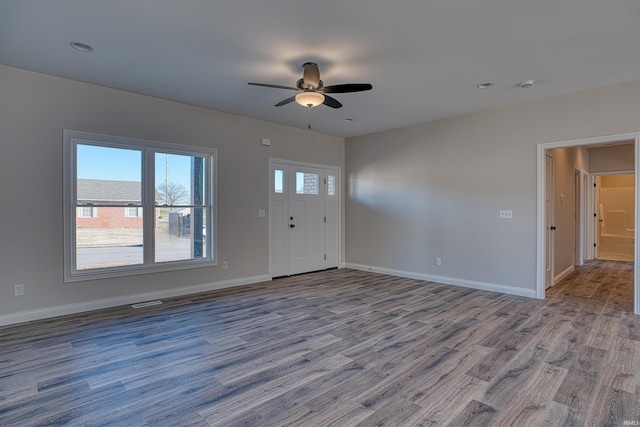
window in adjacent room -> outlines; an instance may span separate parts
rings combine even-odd
[[[214,195],[215,151],[179,145],[65,131],[65,281],[72,281],[196,267],[215,264]]]

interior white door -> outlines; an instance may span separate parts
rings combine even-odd
[[[574,168],[574,210],[573,214],[574,226],[574,265],[583,265],[582,240],[582,231],[581,222],[582,214],[581,210],[582,204],[582,192],[581,185],[582,181],[581,172]]]
[[[546,255],[545,260],[545,288],[548,288],[554,284],[554,274],[553,270],[554,258],[554,235],[553,231],[555,230],[554,221],[554,185],[553,162],[553,157],[547,153],[546,157],[545,170],[545,243]]]
[[[601,245],[601,226],[604,219],[604,215],[602,209],[600,197],[601,177],[596,175],[595,180],[595,184],[593,188],[594,196],[594,226],[595,230],[594,251],[594,258],[597,259],[599,258],[599,252]]]

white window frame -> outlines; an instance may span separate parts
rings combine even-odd
[[[125,206],[124,209],[124,217],[129,218],[137,218],[142,216],[141,213],[141,209],[142,208],[138,207]],[[131,215],[130,210],[132,210],[135,209],[135,214]]]
[[[64,210],[64,282],[73,282],[141,274],[203,267],[217,265],[217,178],[217,150],[213,149],[146,140],[113,136],[70,130],[63,130],[63,160],[64,182],[63,190]],[[82,205],[76,205],[76,148],[77,144],[85,144],[116,148],[141,150],[142,154],[142,202],[144,246],[144,259],[142,264],[78,270],[76,266],[76,229],[77,207]],[[155,198],[155,183],[154,158],[157,151],[165,153],[203,157],[205,161],[206,191],[205,197],[206,223],[206,239],[207,255],[203,258],[172,261],[155,262],[154,232],[156,203]]]
[[[89,206],[78,206],[78,210],[80,213],[77,218],[95,218],[98,216],[97,213],[97,207]],[[85,216],[84,211],[86,209],[90,210],[90,214]]]

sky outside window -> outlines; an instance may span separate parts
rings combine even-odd
[[[131,181],[140,182],[142,174],[142,151],[91,145],[77,144],[77,179],[85,179]],[[156,153],[155,158],[156,163],[155,178],[156,185],[165,182],[168,169],[168,181],[184,185],[188,190],[191,185],[191,156],[160,153]]]

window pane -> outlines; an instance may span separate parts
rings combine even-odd
[[[153,271],[165,271],[214,264],[215,237],[210,229],[213,225],[214,187],[216,149],[194,149],[187,146],[101,135],[93,136],[85,132],[64,131],[64,186],[69,189],[64,210],[64,281],[69,282],[99,278],[125,276]]]
[[[141,217],[142,215],[142,208],[136,207],[125,207],[124,210],[124,216],[127,217]]]
[[[142,218],[124,218],[122,207],[101,207],[99,217],[76,217],[76,269],[80,270],[96,268],[103,268],[143,263],[143,241]]]
[[[208,251],[206,245],[206,210],[202,208],[171,208],[161,207],[156,209],[155,246],[155,261],[160,262],[206,258]]]
[[[319,175],[317,174],[306,173],[300,172],[296,172],[296,194],[319,194]]]
[[[283,193],[283,171],[281,170],[275,170],[274,177],[274,185],[275,193]]]
[[[327,195],[331,196],[335,196],[335,176],[329,175],[327,177]]]
[[[80,218],[93,218],[97,217],[98,209],[93,207],[78,207],[76,215]]]
[[[76,200],[80,205],[87,203],[98,205],[112,205],[141,204],[141,163],[142,155],[141,151],[81,144],[77,144],[76,158],[77,164]]]
[[[165,204],[170,206],[191,205],[204,205],[205,199],[205,158],[201,157],[163,153],[155,153],[155,174],[156,202],[159,204]]]

